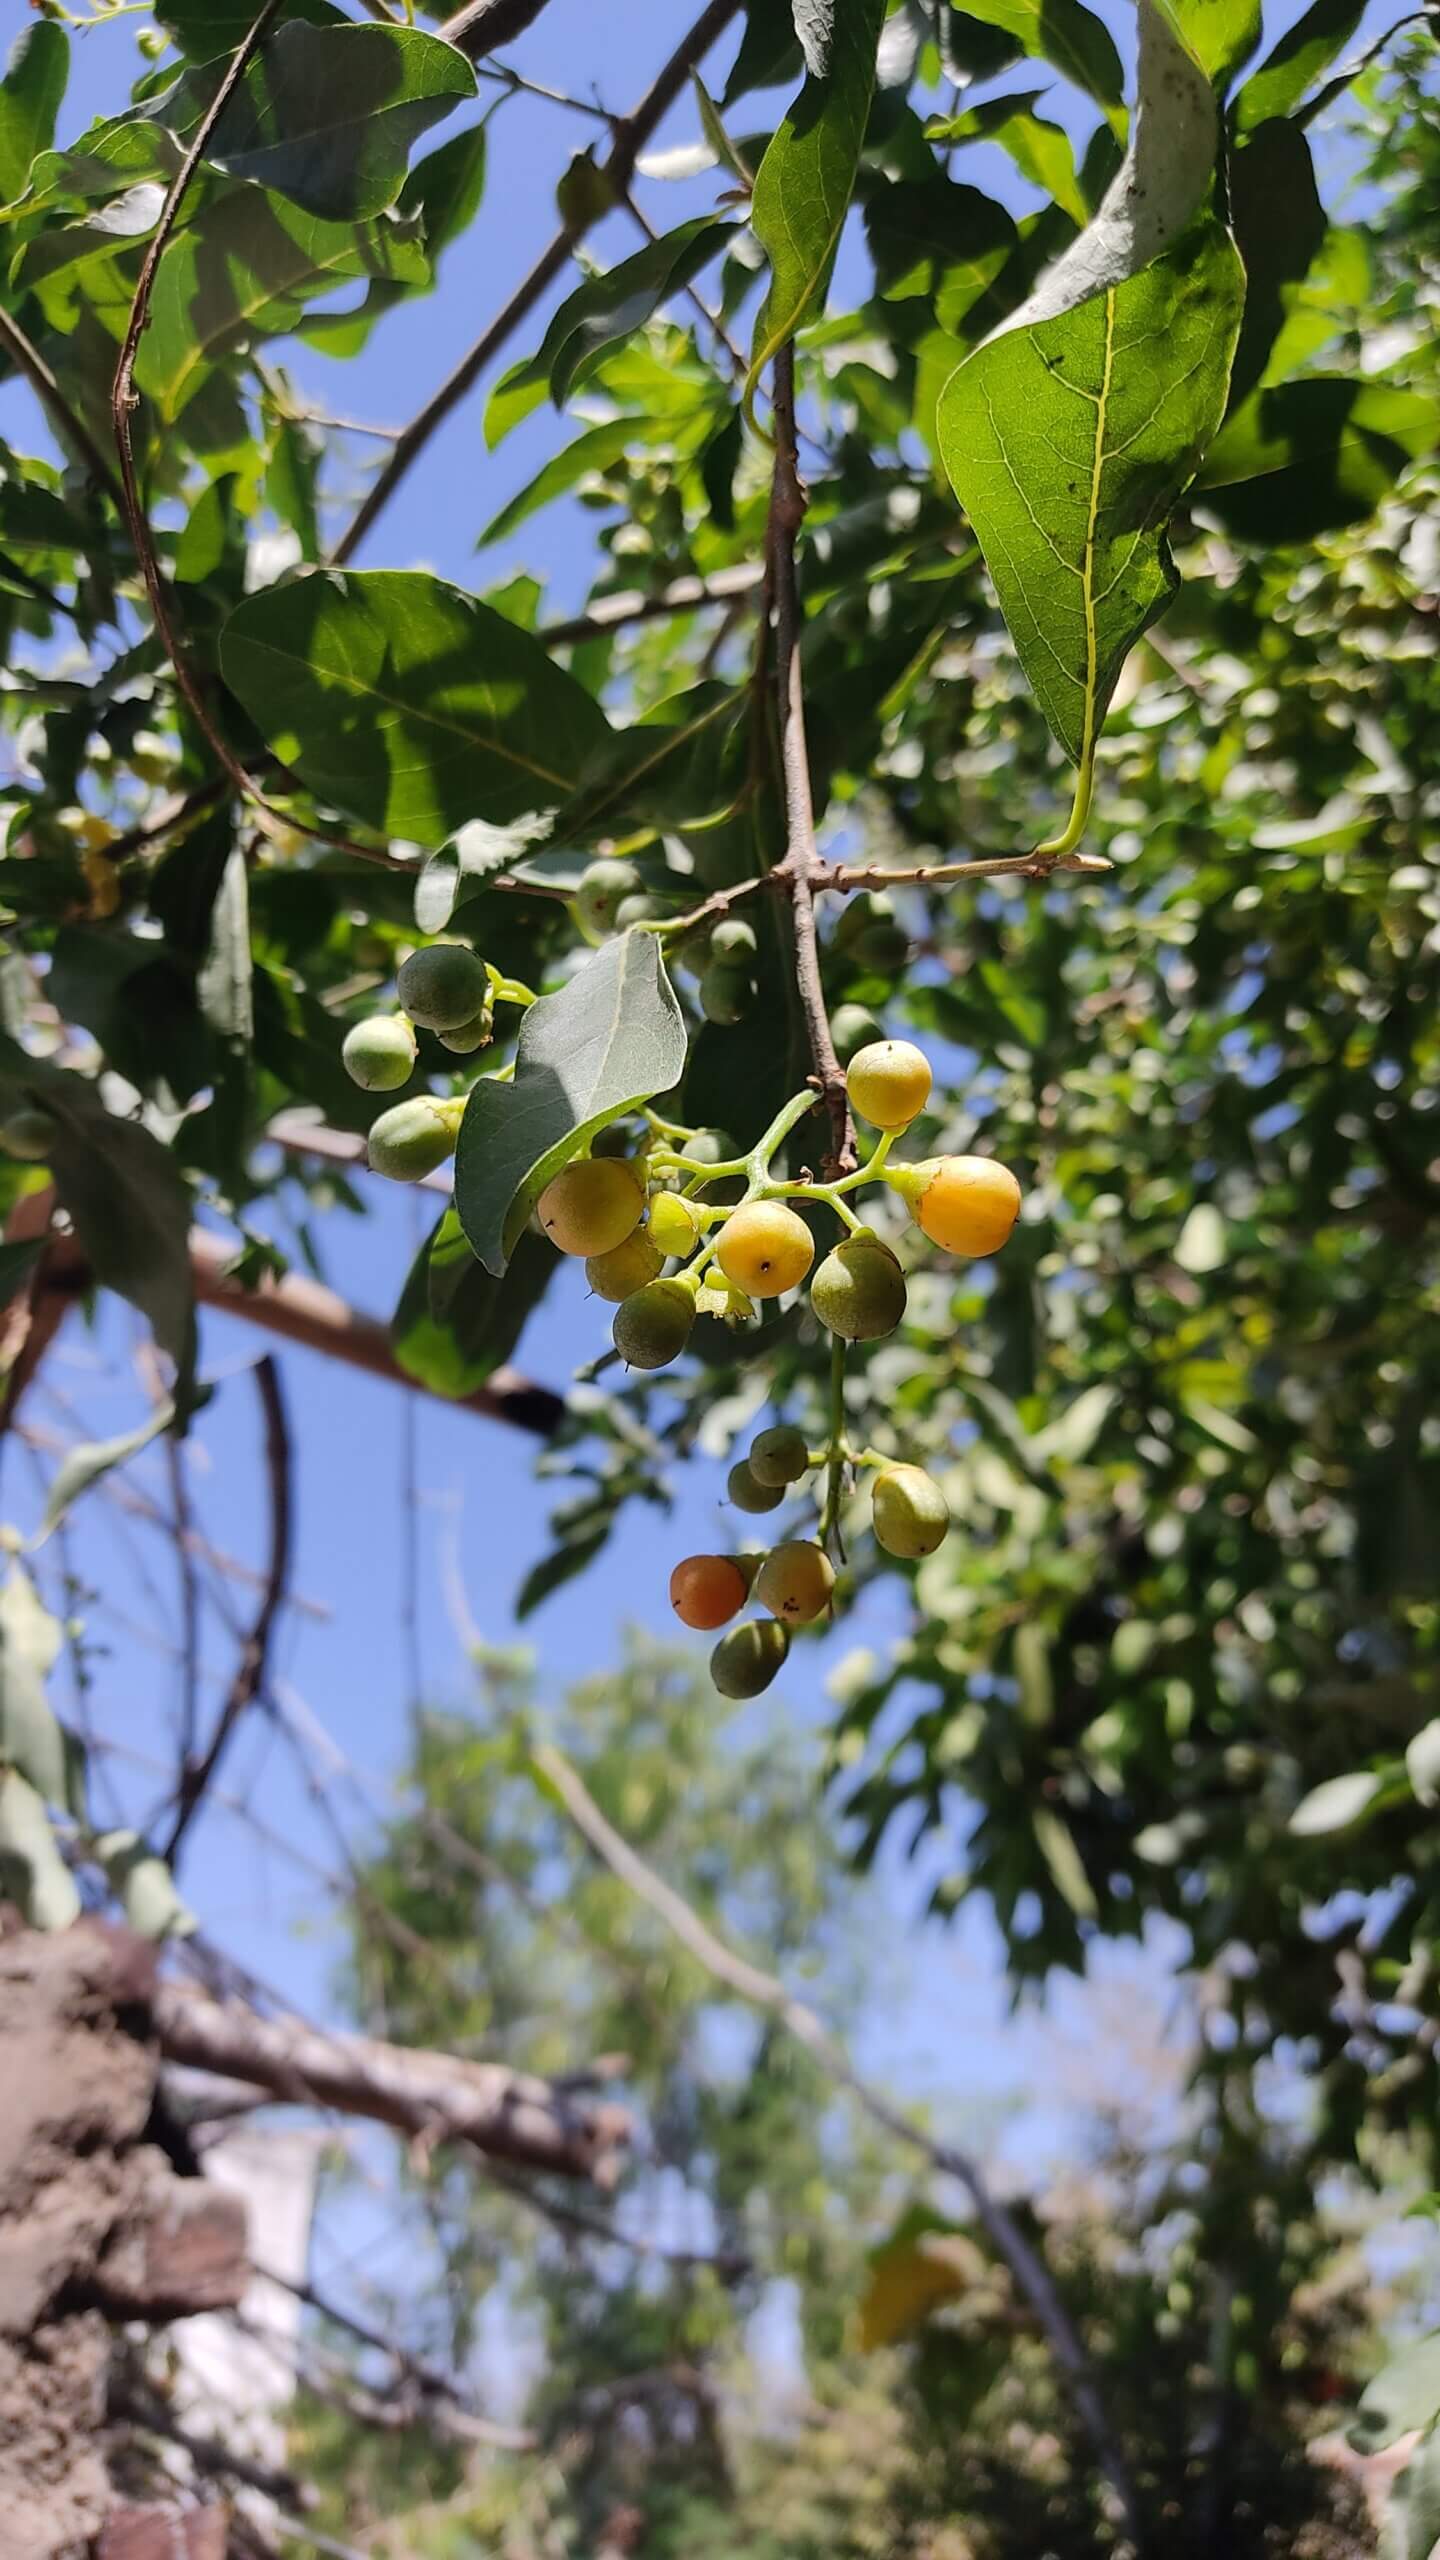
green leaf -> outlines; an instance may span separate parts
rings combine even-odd
[[[83,1763],[73,1740],[67,1736],[48,1701],[46,1685],[61,1646],[61,1627],[41,1603],[29,1578],[18,1562],[12,1562],[0,1598],[0,1760],[18,1769],[43,1800],[76,1815],[83,1811]]]
[[[1262,21],[1261,0],[1157,0],[1175,34],[1211,80],[1222,91],[1249,57],[1260,40]]]
[[[91,1845],[123,1910],[126,1921],[139,1935],[153,1940],[190,1935],[198,1925],[194,1916],[181,1899],[169,1866],[132,1831],[116,1831],[98,1836]]]
[[[328,221],[351,221],[379,213],[400,192],[412,144],[431,126],[477,92],[475,73],[457,48],[411,28],[377,25],[318,28],[297,22],[277,28],[251,63],[207,147],[206,158],[233,177],[258,183]]]
[[[529,848],[552,832],[549,817],[531,817],[501,829],[478,819],[459,829],[452,841],[428,858],[416,883],[414,912],[417,928],[428,935],[442,932],[460,899],[489,878],[522,861]]]
[[[514,1613],[517,1620],[523,1620],[533,1613],[553,1592],[581,1574],[602,1550],[609,1536],[609,1524],[566,1541],[537,1562],[525,1576],[515,1600]]]
[[[42,1522],[33,1543],[39,1546],[60,1523],[76,1499],[109,1472],[149,1446],[175,1419],[175,1405],[167,1399],[158,1404],[142,1423],[130,1431],[105,1440],[79,1445],[68,1451],[51,1481]]]
[[[938,429],[944,462],[985,554],[1022,665],[1056,737],[1080,768],[1084,793],[1101,723],[1129,648],[1172,598],[1179,582],[1164,533],[1166,520],[1220,421],[1240,308],[1243,272],[1227,233],[1206,218],[1177,251],[1059,316],[994,337],[960,365],[940,399]]]
[[[209,948],[198,976],[197,992],[201,1013],[222,1038],[238,1043],[251,1043],[254,1030],[247,866],[243,850],[235,845],[228,856],[212,912]]]
[[[1007,34],[1029,57],[1049,60],[1112,115],[1122,107],[1124,93],[1122,68],[1116,48],[1103,22],[1077,0],[968,0],[968,15]]]
[[[925,125],[926,139],[951,145],[989,139],[1004,149],[1023,176],[1046,193],[1081,227],[1089,220],[1089,208],[1076,173],[1071,140],[1062,127],[1034,111],[1039,91],[999,96],[953,116],[935,119]]]
[[[1302,1799],[1290,1816],[1288,1827],[1291,1833],[1303,1837],[1319,1836],[1346,1829],[1362,1818],[1384,1784],[1379,1772],[1356,1771],[1322,1782]]]
[[[572,391],[580,389],[611,349],[625,341],[717,255],[739,226],[706,216],[682,224],[601,275],[591,276],[557,309],[538,352],[526,369],[533,377],[547,381],[554,405],[561,408]]]
[[[927,298],[934,303],[942,327],[953,328],[1004,267],[1016,248],[1018,235],[1012,215],[979,190],[953,181],[938,170],[924,181],[897,181],[878,191],[865,206],[865,227],[880,292],[889,299]]]
[[[1060,1816],[1046,1806],[1035,1806],[1031,1818],[1036,1840],[1053,1881],[1062,1897],[1078,1918],[1095,1919],[1098,1915],[1098,1907],[1085,1869],[1070,1829]]]
[[[42,19],[21,32],[10,51],[0,89],[0,205],[12,203],[25,193],[35,159],[52,144],[57,115],[67,85],[70,44],[61,25]]]
[[[1440,1718],[1436,1718],[1419,1730],[1406,1744],[1405,1761],[1412,1788],[1418,1801],[1429,1807],[1440,1801]]]
[[[0,1242],[0,1308],[7,1307],[26,1283],[45,1249],[45,1238],[37,1237],[28,1240]]]
[[[873,92],[879,38],[886,0],[850,0],[835,16],[832,45],[819,72],[813,67],[768,147],[756,175],[751,211],[753,229],[770,263],[770,285],[756,324],[746,391],[748,405],[764,367],[822,305],[851,198]]]
[[[79,1915],[81,1904],[78,1890],[62,1856],[42,1798],[13,1768],[0,1775],[0,1882],[9,1883],[30,1926],[51,1932],[69,1926]]]
[[[591,761],[580,789],[557,813],[553,831],[556,844],[584,846],[618,830],[646,825],[679,829],[700,824],[734,801],[739,783],[725,758],[732,731],[725,725],[744,701],[731,686],[709,679],[651,706],[640,719],[614,733]]]
[[[1371,516],[1409,464],[1433,453],[1440,430],[1440,403],[1423,393],[1343,376],[1315,375],[1257,391],[1230,417],[1209,453],[1196,486],[1206,508],[1230,530],[1269,543],[1298,542]]]
[[[221,637],[222,674],[270,745],[320,797],[379,829],[434,849],[475,816],[502,826],[563,801],[610,732],[597,703],[532,637],[456,587],[423,572],[319,572],[250,596],[231,617]]]
[[[1231,223],[1246,272],[1245,309],[1230,382],[1230,407],[1235,409],[1262,376],[1287,315],[1287,288],[1301,284],[1326,239],[1326,218],[1319,198],[1309,144],[1298,124],[1274,118],[1258,127],[1247,142],[1230,153],[1228,171]]]
[[[684,1023],[654,935],[632,932],[613,937],[554,995],[541,998],[522,1017],[514,1082],[506,1086],[482,1077],[472,1090],[460,1130],[455,1166],[455,1205],[473,1250],[489,1271],[502,1273],[532,1205],[553,1175],[606,1124],[674,1086],[684,1069],[687,1044]]]
[[[1440,2414],[1440,2331],[1419,2340],[1386,2365],[1372,2378],[1361,2396],[1355,2421],[1348,2430],[1349,2441],[1367,2456],[1380,2451],[1416,2428],[1429,2428]]]
[[[392,1344],[401,1367],[436,1394],[462,1398],[475,1392],[512,1356],[527,1321],[551,1280],[559,1258],[545,1237],[523,1233],[503,1277],[497,1277],[477,1260],[454,1209],[446,1211],[418,1254],[405,1283],[391,1326]]]
[[[1013,1668],[1019,1691],[1019,1709],[1022,1721],[1033,1730],[1044,1730],[1054,1721],[1054,1688],[1050,1657],[1050,1641],[1046,1628],[1036,1620],[1028,1620],[1016,1629],[1013,1648]]]
[[[153,14],[186,54],[207,63],[221,55],[234,52],[248,34],[256,13],[251,0],[158,0]],[[328,0],[288,0],[280,13],[283,21],[298,19],[317,26],[345,25],[341,11]]]
[[[1313,4],[1282,36],[1240,92],[1235,103],[1235,119],[1239,132],[1249,132],[1268,119],[1288,115],[1318,76],[1350,40],[1364,15],[1364,0],[1313,0]]]
[[[477,549],[509,536],[530,515],[593,473],[603,473],[643,444],[673,439],[673,421],[640,419],[627,414],[590,427],[544,464],[539,472],[493,518],[478,537]],[[713,411],[707,405],[694,411],[694,436],[674,439],[680,451],[700,442]]]

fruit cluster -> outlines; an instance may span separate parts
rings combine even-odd
[[[409,1083],[418,1062],[417,1027],[432,1032],[445,1049],[459,1056],[473,1055],[493,1039],[494,1008],[499,1001],[527,1005],[534,1000],[530,989],[508,979],[463,944],[439,943],[414,951],[402,964],[397,977],[398,1013],[368,1017],[351,1027],[342,1044],[342,1061],[352,1081],[367,1092],[397,1092]],[[370,1169],[396,1181],[414,1182],[438,1168],[453,1151],[465,1097],[437,1097],[425,1091],[397,1102],[373,1122],[366,1142]]]

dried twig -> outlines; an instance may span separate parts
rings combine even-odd
[[[310,2308],[335,2327],[343,2330],[359,2343],[386,2355],[422,2398],[447,2405],[463,2423],[459,2431],[471,2442],[486,2444],[498,2450],[532,2451],[539,2441],[532,2430],[505,2426],[478,2411],[464,2388],[449,2375],[330,2299],[309,2283],[286,2278],[257,2265],[254,2273]],[[413,2403],[406,2413],[407,2422],[413,2414]]]
[[[1008,2208],[993,2194],[978,2163],[957,2145],[938,2141],[864,2078],[815,2009],[788,1993],[780,1980],[731,1951],[676,1891],[652,1871],[609,1822],[572,1766],[552,1746],[540,1745],[534,1755],[537,1766],[562,1799],[580,1831],[604,1862],[659,1918],[713,1977],[778,2022],[885,2131],[967,2189],[976,2216],[1041,2324],[1123,2517],[1136,2554],[1143,2546],[1141,2512],[1124,2453],[1110,2425],[1092,2362],[1047,2267]]]

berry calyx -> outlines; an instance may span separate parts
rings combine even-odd
[[[402,1101],[380,1115],[372,1125],[367,1138],[367,1158],[370,1169],[388,1179],[415,1183],[443,1163],[454,1149],[457,1114],[426,1094]]]
[[[813,1239],[803,1220],[782,1202],[752,1201],[739,1206],[723,1226],[717,1248],[717,1261],[728,1279],[751,1298],[769,1300],[800,1284],[809,1271],[814,1255]]]
[[[795,1540],[782,1543],[767,1555],[757,1575],[754,1588],[756,1599],[787,1625],[807,1623],[820,1616],[829,1604],[835,1581],[834,1569],[824,1551],[815,1542]]]
[[[25,1106],[10,1114],[0,1126],[0,1144],[10,1156],[26,1162],[43,1162],[52,1152],[56,1134],[56,1123],[50,1114],[39,1107]]]
[[[578,884],[575,903],[581,922],[594,934],[607,935],[616,929],[619,909],[623,901],[640,893],[643,886],[640,872],[632,862],[616,857],[601,857],[587,865]]]
[[[587,1257],[585,1265],[586,1277],[592,1291],[601,1298],[617,1304],[636,1293],[659,1275],[665,1258],[644,1229],[638,1230],[604,1254]]]
[[[403,1010],[418,1026],[438,1032],[452,1031],[472,1020],[481,1011],[489,994],[490,982],[484,964],[466,945],[438,944],[413,952],[397,973],[397,994]]]
[[[748,1700],[759,1696],[770,1685],[783,1665],[790,1645],[786,1627],[773,1619],[747,1622],[726,1632],[709,1657],[711,1677],[717,1692],[732,1700]]]
[[[763,1514],[779,1506],[784,1497],[784,1486],[764,1483],[755,1473],[748,1460],[740,1460],[731,1468],[727,1480],[727,1498],[740,1510],[754,1514]]]
[[[628,1366],[647,1371],[662,1368],[678,1357],[685,1347],[694,1321],[695,1307],[693,1291],[679,1279],[655,1279],[624,1300],[617,1308],[611,1332],[615,1347]]]
[[[670,1605],[683,1624],[695,1630],[710,1631],[725,1625],[741,1609],[749,1593],[746,1578],[733,1559],[718,1555],[695,1555],[679,1562],[671,1573],[669,1587]]]
[[[907,1200],[913,1218],[930,1240],[951,1253],[976,1259],[996,1252],[1008,1241],[1021,1207],[1021,1191],[1014,1174],[993,1159],[971,1156],[933,1158],[911,1167],[888,1169],[886,1176]]]
[[[825,1257],[811,1282],[811,1305],[819,1320],[830,1332],[847,1341],[878,1339],[893,1332],[904,1316],[907,1300],[906,1280],[894,1253],[876,1236],[867,1230],[845,1236]]]
[[[924,1470],[914,1465],[899,1464],[883,1468],[874,1481],[872,1521],[877,1542],[889,1554],[900,1559],[913,1559],[931,1555],[944,1540],[950,1525],[950,1512],[943,1491]]]
[[[413,1025],[404,1015],[372,1017],[353,1025],[342,1040],[341,1060],[350,1079],[365,1091],[394,1091],[407,1083],[415,1067],[417,1045]]]
[[[699,1225],[691,1208],[675,1194],[662,1192],[651,1197],[648,1214],[648,1234],[663,1257],[684,1256],[691,1251],[698,1237]]]
[[[588,1158],[573,1159],[541,1192],[537,1206],[538,1221],[557,1249],[569,1255],[591,1257],[604,1255],[626,1240],[640,1222],[644,1201],[643,1188],[632,1166],[623,1158]]]
[[[926,1056],[911,1042],[884,1039],[866,1044],[851,1058],[846,1075],[846,1089],[855,1112],[882,1132],[906,1129],[924,1107],[931,1091],[932,1073]]]
[[[749,1469],[759,1484],[766,1487],[788,1487],[807,1472],[810,1463],[806,1436],[794,1425],[776,1425],[762,1431],[751,1446],[748,1458]]]

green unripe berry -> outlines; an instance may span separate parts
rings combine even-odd
[[[391,1180],[415,1183],[443,1163],[452,1152],[455,1141],[455,1120],[430,1096],[422,1094],[399,1103],[380,1115],[367,1134],[367,1158],[371,1170]]]
[[[53,1149],[56,1133],[56,1123],[49,1113],[37,1106],[25,1106],[10,1115],[0,1127],[0,1144],[9,1155],[27,1163],[46,1161]]]
[[[397,992],[400,1004],[416,1025],[438,1032],[452,1031],[471,1021],[487,1002],[490,981],[483,963],[467,946],[452,943],[433,945],[412,953],[397,973]]]
[[[731,966],[745,967],[755,958],[758,948],[757,938],[753,928],[741,917],[725,917],[717,923],[710,936],[709,953],[713,961]]]
[[[395,1091],[405,1084],[414,1070],[417,1048],[413,1025],[404,1016],[376,1016],[354,1025],[347,1033],[342,1044],[342,1062],[352,1081],[365,1091]]]
[[[488,1007],[467,1022],[451,1030],[443,1031],[437,1035],[442,1047],[452,1054],[469,1055],[486,1046],[493,1036],[493,1015]]]
[[[883,894],[865,893],[850,900],[836,928],[835,947],[864,969],[885,973],[901,966],[908,955],[909,941],[897,919],[890,899]]]
[[[644,1287],[660,1273],[665,1257],[645,1230],[637,1229],[633,1234],[605,1253],[587,1258],[585,1266],[586,1276],[593,1293],[610,1302],[621,1303]]]
[[[738,1701],[757,1698],[770,1685],[784,1664],[789,1648],[788,1630],[774,1618],[761,1621],[747,1621],[725,1632],[710,1656],[710,1672],[715,1688],[724,1697]]]
[[[641,890],[621,899],[615,913],[615,927],[617,931],[624,931],[641,922],[653,919],[657,912],[656,900]]]
[[[622,1302],[617,1309],[611,1332],[615,1347],[629,1367],[653,1371],[667,1365],[683,1352],[695,1319],[694,1293],[679,1279],[655,1279]]]
[[[877,1543],[890,1555],[906,1560],[931,1555],[944,1540],[950,1525],[950,1514],[943,1491],[923,1469],[912,1465],[893,1465],[882,1470],[874,1480],[872,1520]]]
[[[868,1008],[856,1003],[844,1003],[836,1009],[831,1022],[832,1038],[837,1057],[842,1065],[848,1065],[853,1056],[865,1046],[884,1037],[883,1028]]]
[[[727,1140],[718,1131],[702,1130],[686,1142],[681,1152],[684,1163],[699,1168],[717,1164],[730,1158],[732,1150]]]
[[[797,1481],[807,1472],[810,1462],[805,1435],[792,1424],[769,1427],[758,1435],[749,1452],[748,1465],[758,1483],[766,1487],[785,1487]]]
[[[845,1236],[827,1255],[815,1273],[810,1294],[813,1311],[828,1331],[847,1341],[879,1339],[893,1332],[904,1316],[907,1299],[906,1279],[893,1252],[868,1230]]]
[[[741,1460],[731,1468],[727,1481],[728,1498],[738,1508],[748,1513],[762,1514],[777,1508],[784,1498],[784,1485],[763,1483],[757,1476],[748,1460]]]
[[[578,884],[575,903],[580,920],[589,931],[598,935],[607,935],[616,929],[621,902],[643,890],[641,875],[633,862],[615,857],[601,857],[588,865]]]
[[[754,999],[754,983],[746,973],[725,962],[711,961],[701,975],[698,992],[701,1009],[707,1021],[719,1027],[731,1027],[744,1020],[751,1010]]]
[[[692,1250],[699,1233],[698,1222],[689,1205],[674,1194],[662,1192],[651,1197],[648,1215],[648,1233],[662,1256],[684,1256]]]

